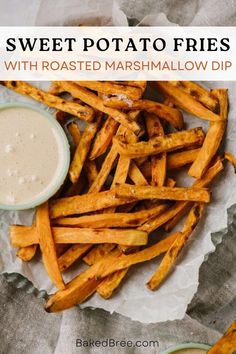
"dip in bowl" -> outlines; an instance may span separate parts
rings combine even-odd
[[[67,138],[62,128],[53,116],[43,110],[28,104],[14,103],[9,103],[5,104],[0,104],[0,202],[0,209],[11,210],[22,210],[31,208],[41,204],[54,195],[60,187],[65,179],[68,171],[70,159],[70,151]]]

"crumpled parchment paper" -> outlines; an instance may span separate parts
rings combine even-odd
[[[228,166],[215,181],[212,190],[212,202],[206,209],[205,214],[179,259],[172,274],[157,292],[152,292],[147,289],[145,284],[157,267],[158,259],[132,268],[116,295],[111,300],[103,300],[96,294],[85,303],[83,307],[88,306],[102,308],[111,312],[117,312],[144,323],[159,322],[183,318],[187,307],[198,287],[198,276],[199,268],[207,254],[215,250],[211,240],[211,233],[221,230],[227,226],[227,208],[236,203],[236,196],[233,192],[236,186],[236,179],[232,168]],[[103,5],[88,0],[83,2],[83,6],[80,5],[80,12],[76,11],[76,1],[70,1],[70,6],[66,7],[66,1],[57,1],[57,24],[53,20],[53,7],[52,2],[41,1],[37,3],[38,7],[37,16],[29,18],[26,24],[31,25],[76,25],[80,23],[85,24],[112,25],[126,25],[127,21],[125,16],[118,8],[116,4],[110,1],[103,1]],[[8,229],[8,224],[30,224],[32,219],[33,211],[12,212],[1,211],[0,216],[1,249],[0,254],[0,272],[5,273],[18,272],[28,278],[39,289],[44,289],[49,293],[54,291],[41,263],[40,256],[36,258],[28,264],[21,262],[15,255],[15,251],[11,247],[9,240]],[[236,138],[235,109],[234,99],[236,92],[236,87],[235,83],[219,82],[208,82],[204,85],[210,88],[219,87],[225,87],[229,88],[230,104],[230,113],[224,149],[236,153],[236,147],[235,142]],[[29,99],[16,94],[0,86],[0,102],[19,101],[28,101]],[[207,127],[207,122],[198,119],[185,114],[185,119],[188,127],[200,126]],[[64,279],[68,280],[80,272],[86,266],[79,264],[66,274]],[[183,174],[179,185],[184,185],[186,181]],[[98,14],[104,15],[98,18]]]

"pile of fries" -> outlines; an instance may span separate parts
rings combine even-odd
[[[47,299],[45,309],[49,312],[57,312],[81,303],[96,292],[105,299],[110,298],[121,283],[131,266],[164,255],[155,273],[150,276],[147,285],[150,290],[155,290],[162,284],[169,274],[176,260],[202,216],[205,207],[211,198],[209,188],[213,180],[223,169],[223,159],[229,159],[235,167],[235,158],[229,153],[219,154],[219,148],[226,130],[228,110],[228,98],[227,89],[215,89],[210,91],[192,82],[157,82],[149,83],[161,96],[160,103],[144,98],[147,83],[142,81],[104,82],[89,81],[69,82],[53,82],[48,92],[42,91],[26,83],[18,81],[7,81],[0,84],[17,92],[28,96],[57,110],[56,116],[58,120],[70,133],[75,148],[73,152],[67,181],[61,190],[53,199],[37,208],[35,220],[32,226],[11,225],[10,232],[12,246],[18,248],[17,255],[24,261],[30,261],[35,255],[37,248],[40,248],[45,269],[58,291]],[[188,174],[195,179],[192,185],[187,187],[178,187],[175,180],[169,176],[174,169],[177,173],[181,168],[186,168]],[[62,274],[79,260],[85,262],[89,267],[80,273],[72,280],[65,285]],[[196,128],[185,131],[182,109],[196,116]],[[201,127],[201,119],[209,120],[209,128],[205,133]],[[184,224],[178,231],[167,234],[185,217]],[[86,122],[86,126],[82,133],[77,124],[78,119]],[[163,231],[162,237],[158,236],[154,245],[155,233],[160,227]],[[151,246],[149,235],[153,233]]]

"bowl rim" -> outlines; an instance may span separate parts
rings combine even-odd
[[[190,342],[192,343],[186,343],[180,344],[174,347],[172,347],[161,353],[162,354],[175,354],[173,353],[179,354],[175,352],[182,349],[204,349],[208,350],[212,347],[211,346],[206,344],[198,343]]]
[[[15,211],[20,210],[25,210],[33,208],[45,202],[56,193],[64,181],[67,175],[69,169],[70,159],[70,148],[68,140],[66,134],[61,126],[53,116],[53,115],[48,112],[42,108],[29,103],[23,103],[15,101],[16,102],[0,103],[0,111],[5,109],[14,108],[24,108],[29,109],[35,111],[39,113],[47,119],[54,128],[56,128],[60,142],[62,145],[63,157],[62,155],[63,160],[62,167],[61,171],[59,171],[58,175],[54,180],[51,186],[47,191],[47,192],[41,195],[37,198],[28,202],[17,204],[18,205],[0,203],[0,209],[7,210]]]

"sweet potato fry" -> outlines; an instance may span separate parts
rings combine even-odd
[[[175,240],[179,233],[175,233],[156,244],[141,251],[130,255],[121,255],[121,251],[115,250],[76,277],[70,282],[67,285],[66,290],[58,291],[55,294],[50,296],[45,306],[45,310],[48,312],[58,312],[71,307],[84,301],[91,293],[87,290],[93,283],[93,290],[98,286],[102,279],[116,271],[129,267],[132,265],[150,260],[166,252]]]
[[[20,94],[26,95],[48,106],[70,114],[81,119],[89,122],[93,121],[94,116],[94,112],[92,108],[87,106],[84,106],[78,103],[60,98],[49,93],[41,90],[25,82],[21,81],[1,81],[1,84],[14,91]]]
[[[186,244],[192,232],[198,223],[203,211],[204,205],[200,203],[196,203],[191,209],[189,214],[186,220],[181,234],[178,236],[165,255],[158,268],[151,278],[148,282],[147,285],[149,289],[153,290],[157,289],[164,280],[168,275],[172,267],[178,256]]]
[[[188,174],[193,177],[197,178],[201,177],[215,155],[219,147],[224,134],[227,122],[228,105],[228,101],[227,90],[223,89],[218,89],[211,92],[219,99],[220,107],[220,116],[222,119],[222,121],[210,122],[210,126],[207,133],[203,144],[198,155],[193,163],[190,168]]]
[[[105,153],[109,146],[112,141],[113,136],[115,135],[119,126],[119,123],[110,116],[105,120],[105,121],[99,132],[96,135],[89,157],[90,160],[93,160],[98,157]]]
[[[124,97],[112,96],[102,95],[101,97],[103,101],[104,106],[108,108],[122,110],[126,110],[130,109],[130,108],[133,103],[133,101],[122,98]]]
[[[99,192],[102,188],[107,179],[108,176],[114,164],[117,157],[118,157],[118,153],[116,147],[112,145],[112,146],[104,161],[102,166],[97,176],[89,190],[89,193],[94,193]],[[129,160],[126,159],[124,162],[121,162],[121,167],[119,164],[119,168],[115,174],[114,180],[112,186],[113,188],[116,183],[117,183],[117,179],[121,177],[121,174],[123,179],[127,174],[128,172]],[[120,126],[117,133],[121,135],[125,141],[133,141],[133,142],[137,141],[137,137],[136,136],[133,132],[122,126]],[[135,117],[131,116],[132,117],[131,119],[137,118],[137,113],[135,112],[136,113]],[[126,170],[123,170],[124,167],[126,167]]]
[[[60,293],[58,292],[54,295],[50,297],[45,306],[45,310],[48,312],[58,312],[64,309],[69,308],[73,306],[77,303],[81,303],[83,302],[96,291],[97,286],[99,285],[102,280],[98,280],[94,277],[86,278],[87,273],[83,272],[69,283],[70,287],[66,293]],[[116,249],[113,251],[104,258],[104,260],[108,261],[110,257],[111,259],[117,256],[121,253]],[[76,288],[79,290],[74,292]]]
[[[120,284],[126,275],[129,269],[129,267],[124,269],[123,269],[116,272],[110,275],[102,281],[102,283],[98,286],[97,291],[99,295],[106,299],[110,298],[114,292]],[[144,229],[149,233],[152,231],[152,224],[149,225],[148,222],[149,219],[157,221],[159,219],[161,220],[163,214],[162,213],[169,207],[168,204],[161,204],[158,206],[152,206],[149,210],[156,209],[160,209],[159,210],[158,214],[154,215],[149,215],[149,216],[145,223],[137,228],[141,230]],[[121,246],[119,244],[119,248],[123,251],[122,252],[126,254],[131,252],[138,251],[138,247],[134,248],[135,247]],[[171,184],[173,182],[171,181],[167,181],[167,183]],[[158,218],[158,215],[160,215],[160,218]],[[164,223],[163,218],[162,221]]]
[[[76,81],[74,82],[80,86],[85,87],[91,90],[99,92],[103,94],[119,95],[123,95],[127,97],[127,99],[136,100],[140,98],[142,94],[142,90],[138,87],[131,86],[119,84],[113,83],[115,82],[103,81]]]
[[[170,207],[162,213],[156,217],[151,218],[144,223],[144,224],[139,227],[139,229],[148,232],[146,233],[150,233],[154,231],[166,223],[167,221],[172,220],[172,218],[176,216],[182,208],[182,204],[179,203],[179,204],[176,203],[175,205]]]
[[[95,160],[86,160],[84,164],[84,171],[85,169],[88,185],[89,189],[90,187],[94,182],[96,179],[98,175],[98,172],[96,162]]]
[[[133,87],[137,87],[141,88],[142,92],[144,92],[146,88],[147,84],[147,81],[113,81],[118,85],[124,85]]]
[[[76,183],[71,183],[69,180],[68,187],[66,184],[66,188],[62,191],[62,195],[61,196],[65,197],[69,197],[78,195],[82,193],[86,186],[87,182],[87,181],[84,175],[83,170],[82,172],[79,179]]]
[[[165,183],[166,176],[167,158],[167,154],[165,153],[159,154],[161,155],[151,157],[151,163],[152,179],[151,183],[153,186],[157,186],[162,187]],[[150,139],[160,136],[164,136],[164,131],[160,121],[156,115],[150,113],[145,115],[147,130],[149,138]]]
[[[107,213],[90,215],[86,216],[61,218],[55,220],[55,225],[75,227],[94,228],[99,228],[122,227],[120,228],[127,227],[135,227],[140,225],[144,223],[148,219],[154,216],[159,214],[166,209],[168,205],[164,203],[153,207],[147,210],[143,210],[131,213]]]
[[[37,243],[39,243],[42,254],[43,263],[48,274],[52,281],[57,287],[57,288],[61,290],[65,288],[65,285],[59,269],[56,252],[54,241],[54,237],[53,237],[50,225],[48,206],[47,201],[45,203],[38,207],[36,214],[36,226],[34,227],[35,231],[34,234],[37,239]],[[34,243],[26,245],[29,246],[36,243],[32,242]]]
[[[185,166],[193,162],[194,162],[195,159],[200,150],[200,148],[196,149],[195,149],[178,152],[173,153],[169,153],[167,156],[167,170],[171,170],[180,168]],[[140,169],[145,178],[150,179],[152,175],[151,165],[150,161],[145,161],[140,167]]]
[[[130,165],[129,172],[128,174],[131,180],[133,181],[135,185],[148,185],[148,183],[147,181],[140,170],[137,166],[133,160]]]
[[[128,176],[131,161],[129,157],[124,156],[120,156],[118,160],[118,161],[114,175],[114,177],[110,189],[114,188],[117,184],[125,183]],[[121,127],[120,129],[119,127],[119,133],[123,133],[125,139],[127,143],[137,142],[138,138],[133,132],[125,128]],[[105,212],[110,213],[115,212],[115,208],[110,208]],[[140,115],[138,111],[137,116]]]
[[[176,87],[168,82],[156,82],[158,81],[152,83],[155,86],[170,98],[174,103],[176,105],[182,109],[202,119],[212,121],[219,121],[223,119],[217,114],[208,109],[190,95],[187,93]]]
[[[116,196],[121,197],[131,197],[135,198],[139,200],[149,199],[180,200],[193,201],[204,202],[208,203],[210,200],[210,196],[209,192],[205,189],[201,188],[193,188],[173,187],[175,188],[167,187],[140,186],[136,186],[124,184],[117,187],[115,191],[116,191]]]
[[[112,274],[106,277],[98,286],[96,290],[99,295],[103,298],[105,299],[109,299],[113,294],[114,292],[119,286],[126,275],[129,269],[129,267],[124,269],[119,270]]]
[[[118,109],[139,110],[144,111],[155,114],[155,115],[171,124],[173,127],[179,130],[183,128],[183,122],[182,113],[178,110],[169,106],[165,105],[161,103],[149,100],[144,99],[132,102],[132,105],[120,99],[115,97],[111,97],[103,101],[104,105],[112,109],[115,107]]]
[[[81,138],[81,133],[79,127],[75,122],[71,122],[71,123],[67,125],[67,128],[69,132],[72,137],[74,143],[76,147],[78,146]]]
[[[100,229],[80,228],[58,227],[53,227],[52,232],[55,243],[63,243],[69,244],[74,243],[89,244],[114,243],[124,245],[145,245],[147,242],[147,236],[146,232],[137,230],[121,229],[106,229],[102,228]],[[38,234],[37,227],[17,226],[12,226],[10,230],[11,230],[11,242],[14,247],[24,247],[39,243],[40,241]]]
[[[169,83],[184,91],[193,97],[202,104],[209,109],[214,112],[217,112],[218,108],[218,100],[209,91],[198,84],[194,82],[188,81],[169,81]]]
[[[60,271],[62,272],[69,268],[73,263],[79,259],[84,256],[85,253],[89,251],[92,247],[94,245],[90,244],[75,244],[70,247],[58,258],[58,263]]]
[[[116,246],[115,244],[105,243],[103,244],[101,244],[94,247],[92,249],[88,254],[83,257],[83,260],[86,264],[91,265],[92,265],[99,261],[106,255],[112,251]]]
[[[101,119],[101,117],[100,112],[98,115],[97,113],[97,118],[96,122],[88,124],[83,133],[80,139],[79,143],[77,147],[72,161],[69,169],[69,173],[70,179],[72,183],[76,183],[78,180],[82,171],[83,166],[86,159],[88,155],[89,151],[91,145],[95,135],[99,127]]]
[[[113,146],[112,146],[104,161],[100,170],[96,178],[93,183],[90,187],[89,189],[89,193],[95,193],[99,192],[102,188],[107,179],[114,164],[118,156],[118,153],[115,147]]]
[[[140,133],[140,128],[138,124],[134,121],[131,120],[128,115],[123,112],[119,111],[119,110],[107,107],[103,104],[103,100],[90,91],[73,83],[74,82],[65,81],[61,81],[59,82],[55,82],[64,89],[64,91],[68,92],[74,97],[81,99],[81,100],[95,109],[100,111],[111,116],[119,123],[123,125],[131,130],[136,134]]]
[[[127,156],[131,158],[142,157],[159,154],[164,152],[171,151],[183,148],[199,145],[201,146],[204,140],[205,135],[202,128],[196,128],[190,130],[169,134],[162,137],[157,137],[152,139],[147,142],[144,141],[132,144],[127,144],[122,138],[117,136],[113,138],[113,142],[117,149],[120,154]]]
[[[193,162],[196,158],[200,150],[200,148],[196,149],[189,150],[173,153],[168,154],[167,159],[167,169],[170,170],[177,169]]]
[[[70,197],[62,198],[51,201],[50,208],[50,216],[52,219],[64,216],[77,214],[81,214],[86,213],[117,206],[130,203],[135,200],[132,198],[117,198],[115,194],[115,190],[106,191],[97,193],[93,193],[82,195]]]
[[[224,334],[218,341],[207,353],[208,354],[235,354],[236,344],[236,321],[234,321]]]
[[[33,256],[34,257],[37,250],[37,245],[30,245],[32,246],[24,247],[19,249],[16,254],[18,258],[19,258],[23,261],[27,262],[31,260],[32,260]]]
[[[201,179],[196,180],[193,184],[193,187],[204,188],[209,186],[209,185],[213,180],[219,173],[219,172],[223,170],[223,166],[222,162],[220,158],[217,158],[215,163],[208,169]],[[176,225],[182,217],[191,206],[191,202],[176,202],[172,209],[176,209],[178,211],[165,225],[165,230],[168,231],[172,230]]]

